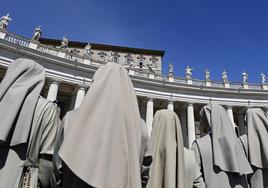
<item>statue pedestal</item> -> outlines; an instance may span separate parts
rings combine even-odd
[[[91,60],[86,58],[84,58],[84,62],[83,60],[84,64],[86,64],[90,65],[91,64]]]
[[[58,57],[65,58],[66,54],[64,51],[59,50],[58,55]]]
[[[174,82],[174,78],[172,77],[168,77],[168,81],[170,82]]]
[[[230,88],[230,87],[229,83],[224,83],[224,87],[226,88]]]
[[[248,84],[243,84],[243,89],[249,89],[249,88]]]
[[[211,87],[211,82],[210,81],[206,81],[205,84],[205,85],[209,87],[210,85]]]
[[[268,90],[268,85],[267,84],[263,84],[262,87],[263,90]]]
[[[28,47],[33,49],[37,49],[38,45],[36,41],[31,40]]]
[[[155,77],[154,74],[149,74],[149,78],[152,79],[156,78]]]
[[[187,84],[192,84],[192,79],[188,79],[186,80]]]
[[[4,30],[0,29],[0,39],[5,39],[6,33]]]
[[[134,70],[130,70],[128,71],[129,75],[133,75],[134,76],[135,75],[135,71]]]

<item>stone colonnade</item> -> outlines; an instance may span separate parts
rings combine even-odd
[[[180,118],[183,129],[184,133],[183,131],[184,137],[187,135],[185,143],[189,147],[191,146],[193,142],[196,138],[196,133],[195,110],[195,104],[191,103],[187,103],[187,101],[182,105],[184,109],[180,111],[180,113],[176,112]],[[155,110],[154,112],[155,105],[155,101],[159,99],[157,99],[150,97],[143,97],[146,101],[146,109],[142,112],[146,114],[142,117],[146,117],[146,123],[149,134],[149,136],[152,130],[152,126]],[[47,97],[48,100],[53,101],[57,100],[58,91],[61,83],[61,82],[62,81],[53,79],[54,80],[50,80],[50,82]],[[84,85],[78,85],[75,90],[76,94],[75,100],[74,103],[74,109],[78,108],[82,102],[86,93],[86,88],[88,88]],[[225,106],[227,112],[229,116],[231,121],[235,127],[234,119],[233,110],[232,106]],[[174,101],[167,101],[167,104],[166,109],[173,111],[174,111],[175,107],[176,107]],[[237,117],[238,117],[238,124],[240,125],[244,125],[244,113],[239,113]],[[239,126],[239,132],[244,132],[243,127],[241,131]]]
[[[49,85],[49,87],[47,95],[47,99],[51,101],[56,101],[58,97],[58,93],[61,81],[62,80],[52,79],[51,78]],[[75,92],[76,92],[76,96],[74,105],[74,109],[78,108],[82,102],[86,93],[87,86],[82,84],[77,86]]]

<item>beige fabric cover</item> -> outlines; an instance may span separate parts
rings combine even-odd
[[[198,139],[193,143],[192,148],[194,150],[199,167],[203,173],[203,177],[206,185],[206,188],[249,188],[247,180],[246,175],[242,175],[235,173],[222,171],[222,170],[213,164],[212,145],[211,139],[210,135],[207,135],[203,137],[199,139]]]
[[[80,107],[71,113],[67,114],[64,121],[64,129],[63,142],[60,148],[59,155],[66,165],[70,168],[73,173],[89,185],[99,188],[141,188],[140,161],[140,155],[142,135],[141,123],[137,101],[132,83],[124,67],[113,63],[107,63],[96,72],[94,76],[94,81],[83,101]]]
[[[31,60],[27,59],[17,59],[10,64],[7,71],[5,76],[0,85],[0,122],[1,120],[0,129],[0,143],[12,146],[24,143],[26,143],[28,140],[35,108],[39,95],[44,84],[45,76],[45,72],[44,68],[40,65]]]
[[[241,140],[245,148],[249,161],[252,166],[254,173],[249,176],[250,183],[252,188],[268,187],[268,144],[267,146],[268,140],[268,118],[266,112],[259,108],[249,108],[246,114],[247,126],[247,134],[241,136]]]
[[[200,113],[201,118],[207,121],[211,128],[212,153],[213,157],[213,164],[218,167],[223,171],[236,173],[241,174],[248,174],[252,173],[252,170],[244,152],[243,148],[236,135],[232,124],[226,111],[222,106],[215,104],[207,105],[203,107]]]
[[[142,187],[145,188],[148,182],[149,178],[150,164],[151,166],[152,160],[152,156],[149,144],[149,136],[147,127],[145,122],[142,118],[141,120],[142,134],[142,140],[140,156],[141,174]]]
[[[205,185],[204,180],[201,173],[199,165],[195,158],[195,154],[194,151],[190,150],[191,149],[184,148],[185,169],[185,188],[205,188]]]
[[[248,110],[246,114],[247,123],[248,145],[248,155],[251,166],[252,165],[258,168],[264,169],[268,169],[268,115],[262,109],[258,108],[253,108]]]
[[[52,171],[52,161],[47,158],[42,158],[43,155],[51,155],[54,151],[54,143],[57,131],[57,127],[59,123],[59,114],[57,111],[57,106],[49,101],[41,97],[40,96],[35,109],[34,115],[33,122],[31,129],[31,133],[29,141],[29,144],[22,144],[15,146],[4,147],[0,147],[0,187],[7,188],[19,188],[22,180],[22,175],[23,167],[32,167],[32,171],[31,178],[30,188],[37,188],[39,183],[40,188],[50,188],[50,178]]]
[[[45,99],[39,96],[45,80],[45,71],[43,67],[31,60],[25,59],[19,59],[12,62],[9,67],[3,80],[0,85],[0,94],[1,98],[0,105],[0,129],[1,127],[0,135],[1,139],[0,150],[0,188],[17,188],[21,186],[23,167],[32,167],[30,188],[36,188],[41,186],[43,188],[50,188],[49,181],[52,170],[52,161],[42,156],[53,155],[54,143],[57,131],[57,126],[59,123],[59,113],[56,113],[57,106]]]
[[[183,138],[179,119],[177,115],[173,112],[168,110],[160,110],[156,112],[153,122],[153,127],[150,139],[150,144],[152,152],[153,160],[150,172],[150,177],[148,185],[148,188],[185,188],[185,180],[184,167],[185,169],[184,160],[184,153]]]

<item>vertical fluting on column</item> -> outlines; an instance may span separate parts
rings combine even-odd
[[[150,136],[152,129],[153,118],[154,112],[154,103],[152,98],[148,98],[147,104],[146,115],[146,123],[149,135]]]
[[[84,86],[79,86],[77,90],[76,98],[75,103],[74,109],[78,108],[81,104],[83,100],[86,93],[86,86],[82,85]]]
[[[196,139],[195,134],[195,126],[194,113],[194,109],[193,104],[189,103],[187,107],[187,120],[188,136],[188,147],[191,148],[193,141]]]
[[[174,105],[173,101],[169,101],[167,107],[168,110],[174,111]]]
[[[60,82],[60,80],[51,80],[51,81],[48,92],[47,97],[47,99],[51,101],[55,101],[57,98],[58,91]]]

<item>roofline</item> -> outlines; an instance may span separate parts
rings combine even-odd
[[[163,57],[165,53],[165,51],[159,50],[144,49],[140,48],[135,48],[120,46],[111,45],[94,43],[90,43],[91,44],[91,48],[94,49],[98,50],[115,51],[121,52],[138,54],[151,55],[159,56]],[[39,41],[40,43],[45,44],[59,46],[61,45],[61,40],[55,39],[44,38],[40,38]],[[71,47],[84,48],[88,43],[88,42],[69,41],[68,45]]]

